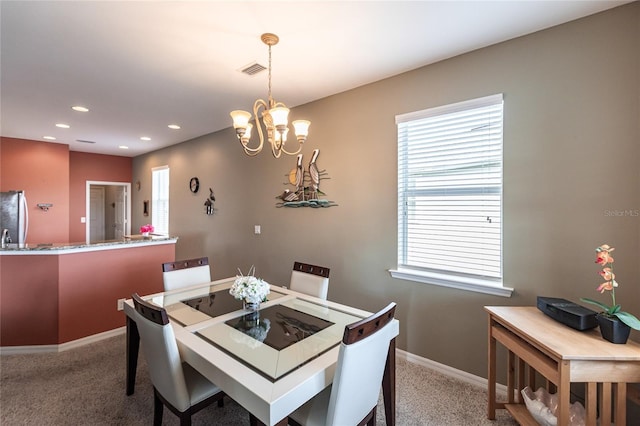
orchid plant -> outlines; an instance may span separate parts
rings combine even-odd
[[[255,268],[252,266],[247,276],[244,276],[240,270],[238,270],[241,275],[237,275],[235,280],[229,292],[233,297],[239,300],[244,300],[250,303],[260,303],[266,300],[267,296],[270,292],[270,285],[265,281],[254,276]]]
[[[629,313],[621,311],[621,306],[616,303],[615,290],[618,285],[613,272],[613,267],[614,259],[610,254],[616,249],[606,244],[596,248],[596,258],[595,262],[603,267],[599,274],[606,280],[596,288],[601,294],[607,291],[611,291],[612,305],[610,306],[589,298],[581,298],[581,301],[598,306],[604,310],[603,315],[611,318],[616,317],[625,324],[634,329],[640,330],[640,320],[633,315]]]

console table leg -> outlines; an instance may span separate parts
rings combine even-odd
[[[627,387],[626,383],[614,383],[615,395],[615,425],[626,425],[626,407],[627,391]]]
[[[494,421],[496,417],[496,340],[492,335],[492,327],[493,321],[490,315],[489,317],[488,332],[488,399],[487,418]]]
[[[585,404],[586,414],[586,426],[596,426],[597,418],[597,382],[589,382],[586,386]]]
[[[612,392],[611,383],[605,382],[602,385],[601,407],[600,416],[601,420],[600,425],[603,426],[611,426],[611,396]]]
[[[514,404],[514,394],[515,384],[514,386],[515,378],[515,354],[509,350],[508,354],[507,377],[507,386],[508,396],[507,400],[509,404]]]
[[[525,384],[525,364],[522,359],[518,358],[518,371],[517,388],[518,392],[516,394],[516,399],[517,403],[524,403],[524,399],[520,391],[525,387],[524,382]],[[534,391],[535,393],[535,389],[531,389]]]
[[[558,395],[557,424],[560,425],[569,425],[570,391],[570,362],[566,360],[559,361],[559,379],[556,388]]]

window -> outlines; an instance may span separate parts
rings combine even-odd
[[[169,166],[160,166],[152,169],[152,224],[154,227],[154,233],[158,234],[169,235]]]
[[[501,225],[503,100],[502,94],[396,116],[398,131],[398,269],[391,272],[394,277],[494,294],[509,295],[511,290],[502,287],[502,229]]]

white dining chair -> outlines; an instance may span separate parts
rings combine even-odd
[[[288,420],[293,426],[312,426],[375,425],[376,411],[386,363],[394,333],[390,324],[394,317],[396,304],[391,302],[387,307],[370,317],[345,327],[343,338],[339,351],[335,374],[332,385],[324,390],[291,414]]]
[[[326,300],[328,291],[330,269],[325,267],[302,263],[296,261],[294,264],[290,281],[290,289]]]
[[[222,407],[224,394],[219,388],[187,364],[182,362],[172,326],[171,326],[165,309],[147,302],[140,298],[138,294],[132,294],[135,310],[135,319],[154,390],[154,425],[161,425],[164,405],[179,417],[181,426],[187,426],[191,424],[191,416],[216,401]]]
[[[203,257],[199,258],[170,262],[162,263],[164,290],[167,291],[191,285],[211,282],[211,276],[208,257]]]

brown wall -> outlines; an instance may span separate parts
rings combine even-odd
[[[69,155],[70,165],[70,178],[69,185],[70,193],[69,242],[86,241],[86,224],[81,222],[81,217],[86,217],[86,181],[97,181],[131,183],[132,170],[132,158],[126,157],[94,154],[71,151]]]
[[[616,247],[617,300],[627,310],[640,316],[640,216],[614,216],[611,211],[640,211],[640,1],[450,59],[291,109],[290,117],[311,119],[310,135],[303,150],[305,168],[314,147],[321,149],[317,163],[332,179],[321,182],[321,189],[340,206],[323,209],[277,209],[275,196],[282,193],[287,174],[295,165],[295,157],[272,158],[268,150],[255,157],[244,156],[231,128],[135,158],[133,180],[141,180],[142,190],[134,195],[134,206],[149,198],[151,167],[167,164],[170,168],[170,233],[179,236],[176,257],[209,255],[215,279],[235,274],[238,266],[245,271],[254,263],[258,274],[276,285],[287,284],[295,259],[332,268],[328,297],[332,300],[374,311],[395,300],[400,324],[399,349],[481,376],[486,376],[487,331],[485,305],[535,305],[537,295],[566,298],[577,302],[581,296],[607,300],[594,289],[600,284],[593,258],[595,248],[604,242]],[[397,138],[395,115],[494,94],[504,93],[504,193],[503,214],[504,284],[516,289],[511,299],[391,278],[389,272],[397,263]],[[206,217],[202,206],[210,185],[216,192],[216,214]],[[203,192],[192,195],[186,187],[191,176],[199,176]],[[134,227],[146,222],[138,209],[133,209]],[[253,226],[262,225],[262,234],[254,235]],[[633,332],[632,339],[640,340],[640,332]]]
[[[1,137],[0,142],[0,150],[2,154],[0,161],[0,191],[17,190],[24,190],[28,202],[29,228],[26,242],[31,244],[44,243],[61,243],[68,242],[69,234],[69,153],[68,146],[63,144],[49,143]],[[53,207],[45,212],[37,207],[37,203],[52,203]]]

